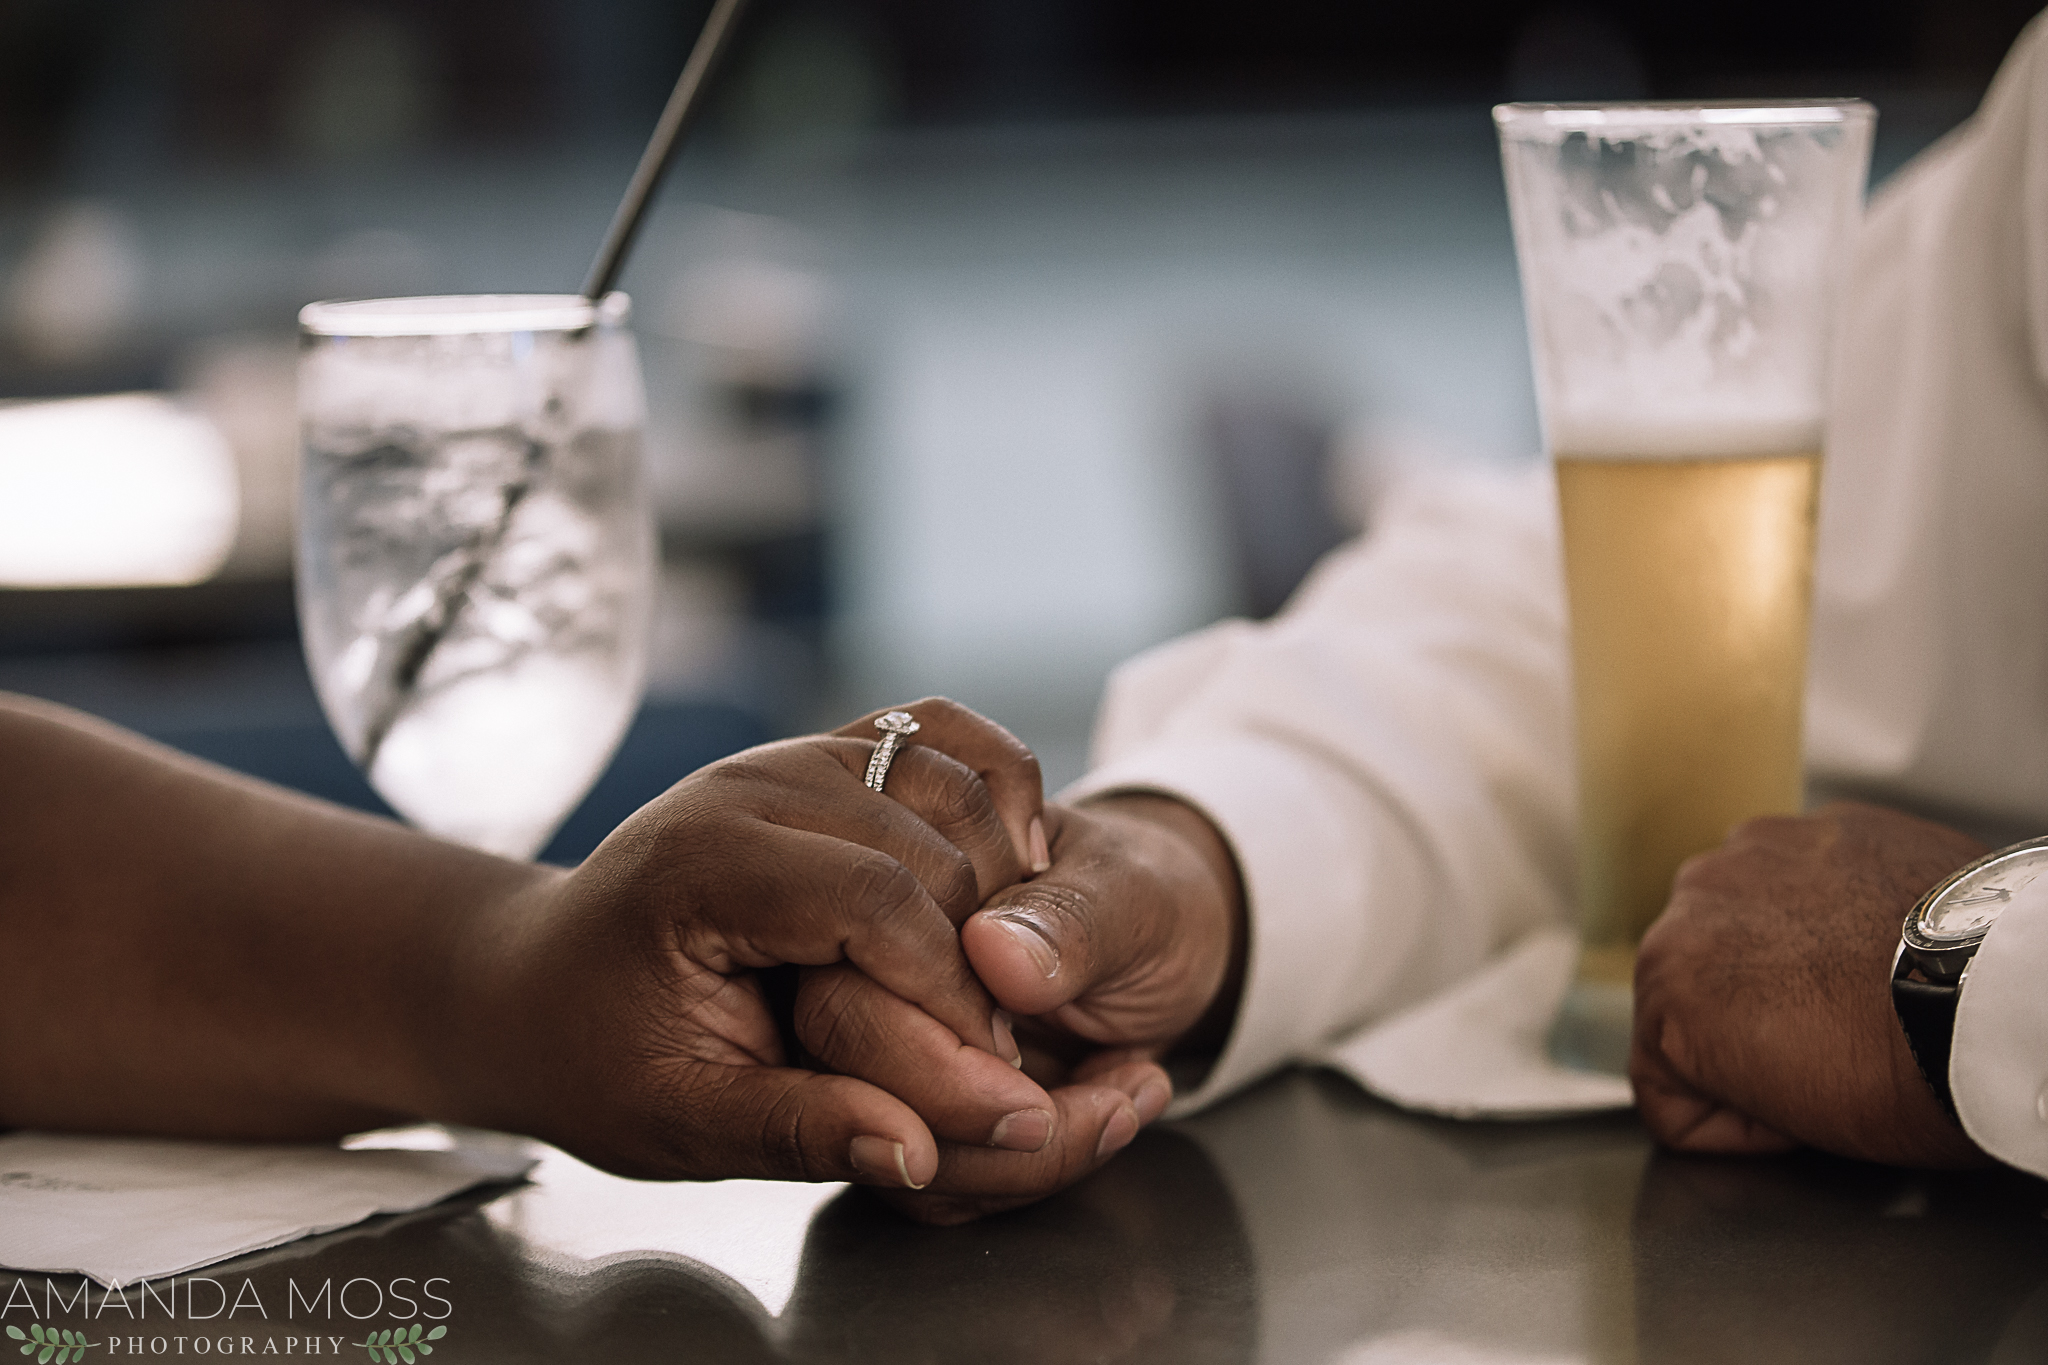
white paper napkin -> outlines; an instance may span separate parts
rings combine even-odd
[[[0,1136],[0,1267],[46,1273],[81,1273],[110,1288],[192,1270],[220,1260],[349,1225],[376,1215],[417,1210],[475,1185],[522,1178],[538,1159],[527,1142],[497,1134],[433,1130],[433,1138],[395,1137],[385,1141],[438,1140],[440,1150],[370,1145],[240,1144],[22,1132]]]
[[[1578,950],[1576,936],[1560,929],[1532,933],[1504,956],[1464,982],[1345,1040],[1316,1060],[1350,1076],[1366,1089],[1405,1108],[1461,1119],[1536,1119],[1629,1108],[1633,1100],[1625,1079],[1565,1069],[1550,1059],[1545,1046],[1550,1027],[1572,978]]]

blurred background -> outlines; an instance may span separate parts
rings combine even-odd
[[[1127,654],[1225,614],[1270,614],[1317,555],[1368,522],[1377,480],[1411,463],[1533,459],[1538,439],[1512,250],[1488,105],[1497,101],[1859,94],[1880,106],[1876,178],[1965,118],[2034,6],[2026,0],[1742,0],[1710,7],[1606,3],[1359,4],[1322,0],[755,0],[700,134],[677,164],[627,273],[651,398],[648,452],[665,551],[649,712],[550,856],[573,859],[636,803],[720,752],[938,691],[1001,718],[1040,751],[1054,785],[1079,775],[1102,677]],[[147,467],[37,460],[31,406],[0,409],[0,686],[76,704],[194,750],[345,799],[374,802],[325,733],[296,643],[290,579],[295,311],[316,297],[575,290],[708,4],[672,0],[0,0],[0,400],[145,392],[162,397],[116,412],[156,454]]]

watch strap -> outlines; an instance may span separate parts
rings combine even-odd
[[[1949,1068],[1960,988],[1957,984],[1938,984],[1907,979],[1902,974],[1895,975],[1891,984],[1894,1007],[1919,1070],[1932,1089],[1946,1114],[1953,1120],[1958,1119],[1949,1082]]]

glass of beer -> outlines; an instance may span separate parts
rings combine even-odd
[[[1800,810],[1802,714],[1829,336],[1865,185],[1874,110],[1861,101],[1799,100],[1764,104],[1504,105],[1496,108],[1545,438],[1557,478],[1571,638],[1579,786],[1580,968],[1551,1042],[1558,1060],[1591,1070],[1625,1072],[1635,947],[1667,901],[1677,867],[1749,817]]]

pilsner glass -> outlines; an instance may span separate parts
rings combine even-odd
[[[1557,476],[1570,621],[1579,780],[1580,969],[1552,1042],[1560,1061],[1602,1071],[1625,1070],[1635,946],[1665,904],[1679,863],[1718,844],[1740,820],[1801,808],[1801,728],[1829,334],[1861,204],[1875,111],[1860,101],[1794,101],[1769,104],[1505,105],[1496,109],[1545,437]]]
[[[512,857],[532,857],[603,772],[643,694],[654,558],[652,524],[639,469],[645,398],[623,294],[599,302],[558,295],[437,297],[312,304],[301,313],[300,408],[304,457],[297,580],[303,642],[322,706],[347,751],[393,808],[427,831]]]

